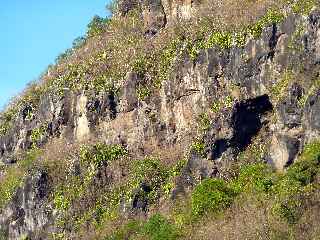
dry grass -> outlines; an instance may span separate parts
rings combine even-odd
[[[50,177],[51,183],[52,181],[52,186],[56,186],[60,183],[64,181],[66,176],[68,173],[70,165],[70,161],[72,160],[72,156],[76,156],[77,151],[80,147],[77,145],[68,143],[65,139],[53,139],[45,145],[43,149],[43,153],[41,157],[41,165],[46,168]]]
[[[241,204],[237,202],[230,207],[223,215],[214,217],[210,216],[203,219],[197,224],[193,227],[190,233],[191,235],[185,238],[188,239],[210,240],[231,239],[246,239],[250,240],[263,239],[268,239],[268,226],[267,228],[268,217],[266,211],[267,205],[259,203],[256,199],[246,199],[245,204]]]
[[[312,195],[310,200],[307,204],[302,216],[296,224],[290,225],[272,213],[272,202],[267,199],[260,199],[253,195],[243,195],[238,198],[233,205],[222,214],[214,216],[211,215],[204,218],[198,223],[193,225],[186,233],[184,239],[215,240],[231,240],[235,239],[244,240],[281,240],[295,240],[297,239],[302,240],[319,239],[320,228],[319,223],[319,212],[320,208],[319,195],[319,190]]]

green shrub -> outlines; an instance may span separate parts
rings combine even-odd
[[[299,14],[306,15],[310,14],[310,13],[312,9],[316,4],[316,1],[314,0],[298,0],[292,5],[292,9],[294,13]]]
[[[11,127],[13,122],[17,115],[17,109],[12,107],[9,107],[9,108],[2,113],[1,112],[0,119],[0,136],[2,136],[6,134]]]
[[[22,184],[24,176],[24,172],[20,169],[15,167],[11,167],[13,168],[8,169],[6,173],[4,178],[1,180],[0,191],[0,209],[2,208],[10,201],[18,187]]]
[[[192,193],[192,213],[194,217],[198,217],[211,212],[216,212],[220,211],[229,206],[232,202],[234,198],[235,194],[232,189],[228,187],[226,183],[222,180],[212,179],[206,179],[200,184],[196,187]]]
[[[283,14],[277,10],[270,9],[272,10],[268,10],[267,14],[265,15],[254,24],[248,27],[248,31],[251,36],[256,39],[260,37],[264,28],[268,26],[268,25],[280,23],[284,18],[284,14]]]
[[[32,145],[33,147],[37,147],[38,142],[39,142],[44,135],[46,130],[46,125],[43,125],[37,128],[34,128],[31,133],[31,134],[30,138],[31,136]]]
[[[87,36],[90,37],[96,36],[102,34],[104,32],[105,32],[107,24],[110,22],[110,19],[106,18],[102,18],[96,15],[97,16],[94,16],[90,23],[88,25]]]
[[[299,182],[304,186],[313,182],[315,177],[319,172],[319,160],[299,161],[289,168],[287,172],[287,177],[291,179],[295,180]]]
[[[147,157],[145,159],[133,161],[129,167],[129,173],[128,180],[125,185],[121,187],[114,198],[118,200],[123,196],[128,201],[132,201],[133,195],[137,194],[137,190],[139,190],[139,194],[141,194],[148,199],[148,203],[152,204],[156,203],[160,196],[164,196],[168,197],[175,185],[174,180],[176,176],[180,175],[182,170],[185,165],[185,160],[179,161],[175,165],[171,166],[164,166],[159,159],[155,158]],[[146,192],[141,190],[141,184],[145,185],[150,189]]]
[[[290,224],[293,224],[297,222],[299,218],[301,209],[300,208],[303,203],[303,188],[302,183],[292,178],[287,175],[285,175],[279,178],[278,181],[272,188],[272,196],[274,200],[272,207],[272,210],[275,215],[285,220]]]
[[[216,32],[212,33],[206,43],[206,48],[211,48],[215,46],[218,46],[222,48],[223,49],[227,49],[231,47],[232,45],[232,34],[229,32]]]
[[[212,104],[211,109],[213,113],[218,113],[221,109],[223,107],[221,102],[220,101],[216,101]]]
[[[275,202],[273,206],[273,212],[280,217],[286,220],[290,224],[295,224],[299,219],[303,210],[303,206],[310,192],[309,186],[313,183],[317,174],[319,174],[320,164],[320,142],[317,141],[310,144],[306,145],[304,150],[298,160],[291,166],[290,166],[285,174],[279,178],[278,182],[272,188],[275,199]]]
[[[142,101],[144,100],[151,95],[151,90],[150,92],[149,88],[145,87],[141,87],[137,89],[137,95],[138,99]]]
[[[78,37],[75,39],[74,40],[72,44],[72,49],[74,50],[79,49],[84,46],[87,40],[85,37]]]
[[[318,140],[306,145],[300,157],[301,160],[304,161],[311,161],[318,162],[319,164],[320,158],[320,141]]]
[[[32,149],[23,155],[19,160],[16,165],[10,166],[6,168],[5,169],[5,173],[2,177],[1,179],[0,192],[0,209],[4,207],[12,198],[16,191],[23,183],[27,172],[33,169],[33,165],[40,153],[41,152],[36,149]]]
[[[319,174],[320,160],[320,143],[319,141],[311,143],[305,146],[305,148],[298,161],[288,168],[287,173],[287,177],[295,181],[298,181],[303,186],[307,185],[313,182],[316,175]]]
[[[148,200],[153,203],[157,200],[164,186],[166,185],[170,175],[168,169],[164,166],[162,164],[158,159],[152,158],[146,158],[142,160],[135,161],[131,167],[130,172],[129,192],[127,194],[131,195],[134,189],[140,188],[140,184],[144,182],[146,184],[150,187],[150,192],[147,193]]]
[[[81,146],[79,153],[81,167],[83,170],[80,176],[67,175],[67,180],[56,187],[53,195],[55,208],[61,210],[59,211],[66,212],[72,205],[74,200],[78,199],[84,195],[89,187],[96,172],[102,165],[126,155],[127,151],[122,147],[118,145],[107,145],[100,143],[90,146],[85,145]],[[96,210],[99,214],[99,206],[98,204]]]
[[[146,56],[141,56],[137,58],[133,65],[133,71],[138,74],[138,75],[143,77],[147,71],[147,69],[149,66],[148,60]]]
[[[273,212],[280,217],[280,218],[285,219],[288,224],[295,224],[299,220],[300,214],[299,208],[300,208],[302,203],[301,202],[299,199],[291,198],[290,198],[285,201],[279,202],[277,202],[273,207]]]
[[[82,146],[80,150],[80,155],[81,161],[85,162],[92,163],[97,167],[101,167],[102,165],[107,163],[107,162],[115,160],[121,157],[126,155],[127,153],[126,149],[119,145],[107,145],[100,143],[99,143],[92,146]]]
[[[271,167],[266,164],[262,163],[259,163],[255,164],[245,165],[240,168],[239,175],[235,181],[231,183],[233,189],[237,192],[249,191],[254,190],[258,191],[267,192],[271,189],[274,183],[273,180],[272,172]]]
[[[147,222],[143,222],[135,220],[130,220],[125,224],[118,229],[110,236],[104,238],[104,240],[117,240],[130,239],[134,239],[138,236],[142,237],[143,236],[147,237],[147,239],[152,240],[173,240],[177,239],[180,235],[178,230],[176,226],[168,221],[166,218],[159,214],[154,214]]]
[[[143,228],[143,232],[148,236],[150,240],[174,240],[178,238],[179,234],[177,228],[161,215],[159,214],[155,214],[144,224]]]
[[[191,149],[193,150],[200,155],[200,156],[205,157],[206,153],[205,151],[206,147],[205,142],[202,140],[197,140],[191,145]]]
[[[209,117],[207,113],[203,113],[199,115],[199,123],[201,130],[205,131],[209,130],[211,126],[211,122]]]
[[[183,41],[181,38],[177,37],[177,38],[173,40],[166,46],[158,52],[156,52],[155,57],[151,70],[155,76],[156,80],[154,82],[157,87],[161,87],[161,82],[167,79],[171,69],[175,60],[179,55],[181,49],[183,45]]]
[[[65,211],[70,208],[71,203],[69,199],[65,196],[65,191],[61,190],[55,192],[53,201],[55,209],[57,209],[61,211]]]
[[[129,222],[122,226],[114,233],[110,236],[103,239],[106,240],[116,240],[131,239],[130,237],[138,234],[141,233],[142,227],[142,222],[135,220],[129,220]]]

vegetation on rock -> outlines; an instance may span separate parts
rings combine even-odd
[[[113,2],[114,16],[110,18],[94,17],[89,24],[86,36],[76,39],[72,48],[58,57],[55,66],[50,66],[37,82],[33,83],[0,114],[0,137],[3,163],[0,167],[0,214],[6,210],[27,179],[34,176],[36,171],[44,171],[49,178],[34,187],[25,187],[41,196],[39,208],[47,209],[51,217],[43,228],[30,233],[56,239],[142,239],[159,240],[224,238],[229,239],[298,239],[305,228],[305,239],[315,239],[319,234],[318,217],[320,189],[320,143],[311,127],[300,122],[304,121],[317,126],[319,119],[313,115],[319,93],[319,70],[317,66],[317,50],[305,51],[308,43],[303,39],[307,24],[293,25],[291,35],[277,34],[277,29],[286,19],[297,18],[301,24],[308,16],[308,24],[317,25],[310,13],[319,6],[314,0],[206,1],[190,19],[176,19],[160,29],[148,29],[144,14],[155,9],[158,5],[123,0]],[[277,52],[290,51],[305,61],[306,65],[292,66],[287,63],[277,66],[273,61]],[[282,173],[272,168],[271,144],[278,145],[274,155],[287,158]],[[74,137],[82,124],[86,124],[91,134],[88,138],[78,139]],[[0,240],[9,234],[7,226],[0,226]],[[274,42],[280,40],[287,43],[287,48],[276,48]],[[198,84],[200,72],[208,78],[206,84]],[[43,108],[56,104],[58,108],[43,114]],[[266,107],[253,101],[264,95]],[[48,186],[49,195],[41,194],[42,186]],[[234,79],[243,74],[246,81],[239,83]],[[316,61],[309,63],[308,54],[312,54]],[[206,70],[201,69],[201,63],[208,61]],[[241,67],[233,72],[231,68],[242,63]],[[208,104],[201,105],[204,97],[208,97]],[[82,103],[77,102],[80,95],[85,98]],[[48,224],[52,232],[44,233]],[[267,45],[269,52],[261,51]]]

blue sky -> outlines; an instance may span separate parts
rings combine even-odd
[[[21,92],[28,82],[36,79],[46,68],[49,64],[54,63],[55,58],[61,53],[71,46],[74,39],[85,34],[87,24],[95,14],[104,17],[108,14],[105,7],[109,0],[56,0],[52,1],[46,0],[1,0],[0,15],[0,24],[1,34],[0,41],[0,108],[6,104],[11,97]]]

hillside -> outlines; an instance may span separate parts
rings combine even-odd
[[[0,240],[80,239],[119,240],[125,239],[156,240],[196,239],[201,240],[240,239],[320,240],[320,2],[315,0],[119,0],[112,3],[113,16],[107,19],[96,17],[89,23],[86,36],[75,41],[72,48],[60,55],[37,81],[28,85],[23,93],[12,101],[0,115]]]

